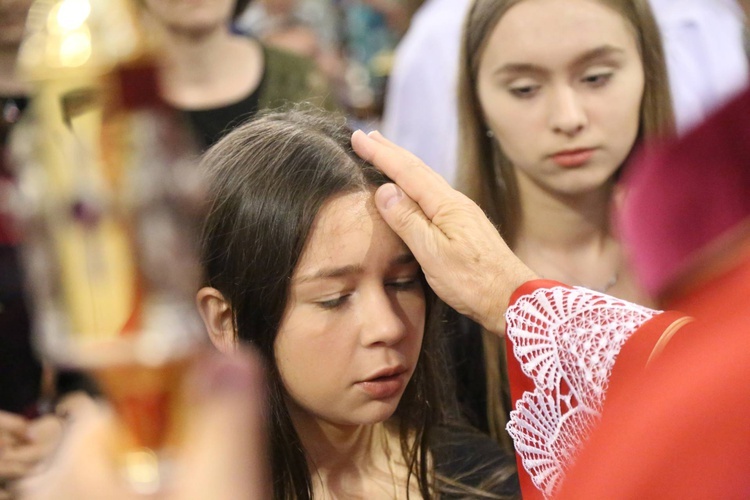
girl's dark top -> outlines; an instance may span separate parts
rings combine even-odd
[[[259,85],[246,96],[239,101],[215,108],[203,109],[183,109],[196,134],[201,150],[207,149],[235,127],[253,116],[260,110],[284,107],[294,103],[308,102],[316,106],[333,111],[338,110],[332,91],[325,78],[318,70],[312,60],[281,50],[263,45],[264,71]]]

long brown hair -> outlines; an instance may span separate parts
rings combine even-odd
[[[479,204],[495,224],[503,237],[513,247],[520,222],[521,212],[517,184],[512,164],[495,139],[487,136],[484,115],[478,95],[477,84],[480,63],[489,38],[497,24],[509,9],[524,0],[475,0],[467,15],[462,38],[458,86],[459,118],[459,156],[458,185],[461,190]],[[674,133],[675,126],[664,54],[659,30],[647,0],[596,0],[620,14],[632,28],[644,69],[644,91],[641,103],[639,128],[635,146],[647,139],[665,137]],[[487,381],[488,418],[492,435],[509,447],[505,426],[509,409],[503,407],[500,394],[507,391],[503,349],[504,343],[485,333],[484,345]]]
[[[461,49],[458,89],[460,136],[459,149],[461,159],[458,176],[459,188],[481,206],[497,226],[504,238],[512,247],[520,210],[515,178],[512,165],[495,140],[486,135],[487,126],[477,92],[477,81],[480,62],[489,38],[498,22],[509,9],[524,0],[476,0],[468,12],[464,27]],[[665,137],[674,133],[674,120],[665,61],[660,34],[647,0],[596,0],[621,14],[633,29],[643,65],[645,80],[643,97],[641,103],[639,131],[636,144],[641,143],[644,138]]]
[[[267,114],[235,129],[209,150],[201,163],[210,175],[210,209],[202,234],[202,262],[205,272],[205,284],[219,290],[232,306],[237,338],[256,347],[269,366],[270,446],[274,499],[310,499],[313,494],[312,478],[306,452],[293,424],[286,405],[286,391],[275,363],[274,344],[289,297],[291,279],[318,213],[325,202],[338,195],[374,189],[389,180],[371,165],[358,158],[350,144],[351,132],[340,118],[308,110],[294,110]],[[457,409],[451,398],[455,396],[445,374],[446,357],[438,331],[442,305],[424,281],[427,320],[419,360],[395,413],[393,423],[398,426],[401,452],[408,469],[407,486],[413,477],[423,498],[430,498],[441,489],[441,478],[435,477],[430,458],[432,435],[436,425],[452,421]],[[510,467],[498,471],[500,480],[506,480]]]

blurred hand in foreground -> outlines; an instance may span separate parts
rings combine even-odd
[[[28,420],[16,414],[0,411],[0,500],[14,498],[14,492],[18,481],[36,472],[43,461],[50,456],[58,444],[62,430],[61,419],[54,415],[45,415],[32,420]]]
[[[260,362],[255,356],[244,352],[230,358],[213,353],[203,356],[192,368],[184,381],[188,407],[184,442],[175,461],[174,473],[169,479],[169,486],[150,498],[189,500],[210,498],[220,500],[269,498],[270,481],[267,469],[264,378]],[[45,471],[20,483],[20,498],[37,500],[94,498],[121,499],[139,499],[143,496],[133,492],[122,478],[112,457],[112,444],[118,432],[114,414],[103,407],[91,405],[84,411],[76,411],[70,420],[66,435],[53,461]]]

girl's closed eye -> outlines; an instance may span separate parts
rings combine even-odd
[[[537,94],[541,86],[537,84],[528,84],[526,85],[515,85],[509,86],[509,92],[515,97],[522,99],[526,99],[531,98]]]
[[[405,277],[392,280],[387,282],[386,285],[390,288],[398,291],[403,290],[411,290],[421,288],[422,283],[418,275],[413,276]]]
[[[613,76],[613,71],[600,71],[587,74],[582,77],[582,81],[589,86],[595,88],[601,87],[605,85],[610,81]]]
[[[321,301],[314,302],[315,304],[325,310],[333,310],[341,307],[346,304],[351,294],[343,294],[336,297]]]

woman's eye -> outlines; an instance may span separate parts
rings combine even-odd
[[[349,297],[349,293],[330,300],[315,302],[318,306],[326,310],[331,310],[336,309],[344,305]]]
[[[397,290],[409,290],[414,289],[421,286],[421,282],[416,276],[411,278],[407,278],[396,280],[386,283],[387,287]]]
[[[513,86],[509,88],[509,92],[514,96],[518,98],[530,98],[534,96],[538,91],[540,87],[537,85],[523,85],[521,86]]]
[[[597,73],[585,76],[582,79],[582,81],[590,86],[595,87],[599,87],[604,85],[609,82],[613,75],[611,72],[607,72],[603,73]]]

